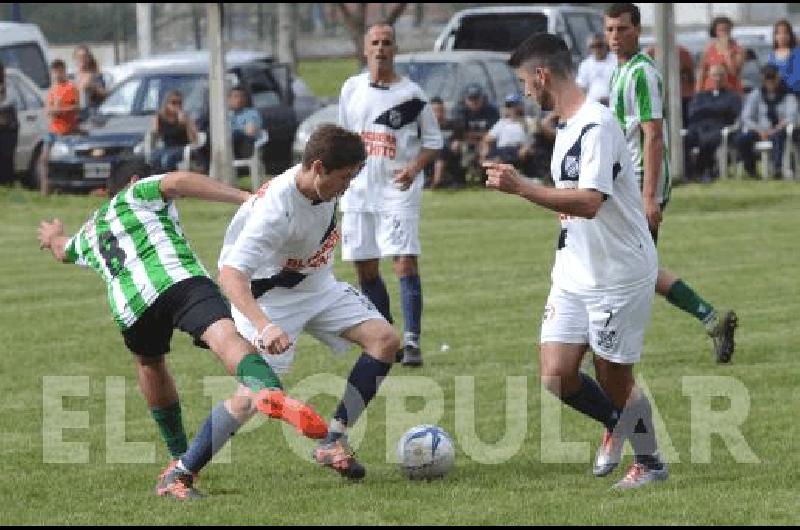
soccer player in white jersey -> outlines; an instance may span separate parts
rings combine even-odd
[[[180,197],[192,197],[205,200],[241,204],[251,195],[196,173],[176,172],[151,177],[145,163],[130,162],[118,168],[109,180],[108,193],[112,198],[91,215],[74,237],[66,237],[60,220],[40,222],[38,237],[41,247],[49,249],[58,261],[91,267],[105,280],[112,312],[127,346],[137,360],[139,386],[174,460],[162,474],[155,492],[181,499],[196,497],[192,473],[175,474],[181,468],[178,459],[210,453],[210,427],[212,419],[220,427],[233,428],[254,414],[256,408],[271,417],[286,420],[309,437],[322,439],[327,433],[325,422],[310,407],[283,394],[278,377],[250,344],[237,333],[228,306],[184,237],[174,200]],[[169,351],[174,327],[192,335],[196,345],[210,348],[242,385],[236,395],[217,406],[188,451],[178,393],[164,357]]]
[[[653,239],[657,242],[659,228],[671,191],[668,136],[664,110],[664,86],[660,75],[651,58],[639,50],[640,18],[639,8],[633,3],[619,3],[608,7],[605,17],[605,34],[611,49],[617,56],[619,64],[612,77],[611,86],[610,107],[625,133],[634,163],[634,170],[640,183],[647,220]],[[693,316],[702,322],[712,340],[717,363],[729,363],[734,351],[734,334],[739,319],[733,310],[718,311],[670,270],[660,268],[655,291],[673,305]]]
[[[348,79],[342,87],[339,105],[339,125],[360,134],[368,154],[366,165],[342,198],[342,255],[344,260],[354,262],[361,289],[388,321],[392,322],[389,296],[379,270],[379,258],[393,257],[394,271],[399,280],[401,301],[404,318],[404,346],[397,359],[407,366],[418,366],[422,364],[420,340],[423,299],[417,257],[420,253],[419,218],[424,179],[423,170],[437,155],[443,144],[441,133],[427,97],[419,86],[407,78],[397,74],[394,69],[396,46],[394,30],[389,24],[380,23],[370,27],[365,37],[365,53],[369,71]]]
[[[541,33],[528,38],[514,53],[509,61],[524,84],[525,92],[545,111],[553,110],[560,118],[551,166],[555,189],[539,185],[521,177],[511,164],[487,163],[487,186],[512,194],[559,213],[561,224],[552,279],[541,330],[540,371],[543,384],[566,404],[600,422],[621,441],[630,440],[636,461],[614,488],[629,488],[668,478],[667,468],[658,455],[649,400],[636,385],[632,366],[640,360],[651,309],[658,264],[656,251],[648,229],[623,132],[608,109],[599,103],[589,102],[575,81],[570,52],[559,36]],[[598,382],[579,370],[583,357],[590,347],[594,353],[594,363]]]
[[[381,382],[388,374],[401,343],[397,333],[365,296],[348,284],[335,279],[332,266],[334,249],[340,238],[336,223],[335,200],[348,186],[362,168],[367,156],[359,135],[333,125],[323,125],[312,134],[306,146],[302,163],[273,179],[239,209],[227,230],[219,262],[220,283],[231,302],[237,327],[242,335],[250,338],[277,373],[289,371],[295,353],[294,344],[299,334],[306,331],[335,351],[343,351],[355,343],[364,350],[352,368],[342,399],[329,425],[328,435],[313,452],[316,461],[335,470],[347,478],[361,479],[366,471],[355,459],[347,441],[346,430],[354,424],[375,395]]]

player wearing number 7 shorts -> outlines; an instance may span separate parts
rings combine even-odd
[[[314,451],[314,460],[350,479],[362,479],[366,470],[356,461],[347,441],[346,430],[354,424],[375,395],[381,382],[389,372],[401,341],[394,329],[366,297],[347,283],[337,281],[333,274],[333,253],[340,236],[336,224],[336,198],[346,190],[363,166],[367,155],[360,136],[333,125],[319,127],[311,136],[304,151],[303,161],[272,180],[240,208],[228,228],[219,261],[221,286],[232,303],[234,320],[241,334],[251,339],[277,373],[286,372],[290,367],[295,353],[294,342],[303,330],[337,352],[356,344],[364,350],[352,369],[342,398],[330,423],[328,436]]]
[[[211,201],[241,204],[251,195],[199,174],[179,171],[150,177],[148,166],[139,162],[129,162],[119,167],[108,181],[108,195],[112,198],[92,214],[74,236],[66,237],[60,220],[40,222],[38,237],[41,247],[49,249],[58,261],[91,267],[105,280],[113,316],[129,349],[137,360],[139,386],[174,460],[162,476],[170,475],[188,448],[177,389],[165,361],[174,328],[190,333],[197,345],[210,348],[242,385],[237,393],[214,409],[211,419],[220,427],[233,431],[258,409],[268,415],[289,422],[308,437],[323,438],[327,432],[325,422],[308,406],[284,395],[278,377],[256,352],[254,347],[237,333],[228,305],[184,237],[174,200],[179,197],[191,197]],[[197,496],[192,484],[193,474],[187,473],[167,485],[159,485],[157,493],[183,499]]]

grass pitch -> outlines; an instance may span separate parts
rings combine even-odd
[[[798,269],[800,230],[800,185],[792,182],[734,182],[676,188],[662,231],[659,260],[718,307],[734,307],[741,318],[733,364],[717,367],[701,324],[660,299],[656,300],[639,374],[649,390],[678,462],[670,464],[670,481],[619,495],[608,490],[624,470],[600,480],[590,476],[590,462],[601,432],[600,426],[562,406],[561,440],[586,443],[574,463],[546,463],[550,443],[544,441],[536,346],[558,229],[555,216],[522,200],[484,191],[426,193],[423,205],[421,267],[424,293],[423,344],[426,366],[417,372],[395,366],[389,378],[394,389],[438,386],[442,400],[406,399],[406,417],[387,412],[387,405],[396,406],[383,389],[368,411],[366,435],[357,453],[369,471],[364,483],[352,484],[296,455],[278,423],[265,423],[232,439],[231,464],[215,463],[202,474],[199,488],[211,497],[199,504],[183,504],[152,496],[155,479],[168,456],[136,387],[133,364],[110,317],[103,284],[93,272],[56,263],[36,246],[35,231],[40,218],[58,216],[73,231],[100,202],[98,198],[63,196],[43,197],[17,189],[0,189],[0,391],[4,397],[0,417],[0,521],[4,524],[210,524],[771,524],[800,522],[798,419],[800,276]],[[699,399],[685,392],[686,381],[712,388],[715,379],[689,379],[718,377],[745,387],[750,409],[739,430],[760,463],[740,463],[720,436],[711,437],[709,463],[698,463],[691,450],[706,421],[691,421]],[[433,421],[452,434],[458,451],[456,469],[443,481],[424,483],[407,482],[387,458],[404,428]],[[177,333],[169,360],[180,390],[187,430],[192,435],[213,405],[208,376],[222,376],[223,370],[209,352],[193,348],[187,336]],[[213,269],[233,207],[186,201],[178,204],[185,231],[208,269]],[[319,373],[346,378],[357,351],[335,358],[312,339],[303,338],[286,387],[298,389]],[[522,410],[512,409],[510,424],[527,415],[520,448],[492,466],[475,460],[472,429],[484,444],[502,443],[506,427],[506,382],[510,376],[512,395],[528,404]],[[85,463],[53,463],[44,426],[53,426],[59,407],[72,413],[75,427],[63,430],[63,441],[85,444]],[[79,377],[76,396],[45,400],[54,387],[49,377]],[[402,320],[396,281],[387,262],[384,269],[397,321]],[[327,418],[336,406],[333,395],[311,400]],[[132,450],[113,441],[123,427],[126,441],[146,444]],[[337,258],[338,277],[352,282],[353,271]],[[728,398],[710,399],[714,412],[732,407]],[[464,383],[474,386],[474,406],[466,406]],[[114,463],[128,459],[146,463]]]

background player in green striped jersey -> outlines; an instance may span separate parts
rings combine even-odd
[[[109,305],[127,346],[137,361],[139,386],[173,458],[178,459],[187,449],[178,393],[164,357],[169,350],[173,329],[177,328],[192,335],[197,345],[210,348],[243,385],[235,395],[214,409],[212,419],[234,430],[258,410],[289,422],[309,437],[320,438],[327,434],[327,425],[310,407],[283,394],[279,379],[250,343],[243,339],[236,330],[228,305],[184,237],[174,202],[179,197],[192,197],[205,200],[241,204],[250,197],[250,193],[236,189],[199,174],[176,172],[149,177],[149,167],[139,162],[130,162],[119,168],[109,181],[108,192],[111,199],[94,212],[74,236],[65,236],[61,220],[42,221],[37,234],[41,247],[49,249],[58,261],[92,267],[107,283]],[[178,484],[174,491],[158,492],[184,498],[192,484]]]
[[[605,34],[610,48],[617,56],[619,63],[612,79],[610,106],[625,133],[642,190],[645,212],[653,238],[656,242],[663,211],[669,199],[671,186],[669,171],[669,150],[664,110],[664,89],[661,77],[650,57],[639,51],[640,15],[638,7],[631,3],[618,3],[610,6],[605,12]],[[717,362],[729,363],[734,350],[734,332],[739,320],[732,310],[719,312],[671,271],[660,268],[655,290],[672,304],[701,320],[713,341]]]

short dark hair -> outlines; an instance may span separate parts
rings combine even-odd
[[[56,59],[51,62],[50,68],[53,69],[59,69],[66,70],[66,65],[64,61],[60,59]]]
[[[774,36],[777,31],[778,27],[783,26],[786,28],[790,36],[790,40],[789,47],[791,49],[795,48],[797,43],[796,38],[791,23],[785,19],[781,19],[776,22],[773,27],[773,49],[777,49],[777,44],[775,40]]]
[[[142,179],[151,176],[151,167],[144,160],[138,159],[131,159],[121,163],[115,167],[108,179],[106,188],[108,197],[111,198],[116,195],[130,183],[132,177],[136,176]]]
[[[303,158],[303,167],[308,170],[315,160],[320,160],[327,171],[332,171],[356,165],[364,162],[368,156],[360,135],[332,124],[325,124],[318,127],[311,135],[305,147]]]
[[[396,31],[393,24],[385,20],[379,20],[379,21],[369,24],[366,29],[365,35],[368,34],[371,29],[375,27],[379,27],[386,26],[390,28],[392,32],[394,42],[396,47],[397,44],[396,39]]]
[[[718,25],[723,23],[728,25],[731,28],[733,28],[733,22],[729,17],[722,15],[715,17],[712,21],[709,29],[709,33],[710,37],[715,38],[716,36],[716,28]]]
[[[437,96],[433,96],[430,100],[430,103],[433,104],[442,104],[444,103],[441,97]]]
[[[246,107],[252,107],[252,98],[250,93],[248,89],[242,85],[235,85],[229,90],[229,95],[235,91],[241,92],[245,100],[244,105]]]
[[[632,24],[638,28],[641,24],[641,15],[638,6],[632,3],[614,3],[606,9],[605,16],[612,18],[618,18],[625,13],[629,13]]]
[[[569,49],[563,39],[558,36],[547,33],[536,33],[524,41],[514,52],[507,63],[513,68],[518,68],[528,61],[535,61],[537,67],[547,67],[555,74],[561,77],[569,77],[573,71],[572,57]]]

